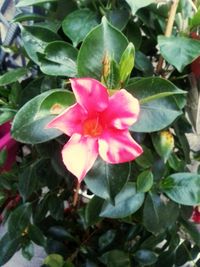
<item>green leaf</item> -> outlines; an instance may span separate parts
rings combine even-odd
[[[160,131],[162,132],[156,133],[151,135],[153,144],[157,152],[164,160],[166,162],[171,154],[174,148],[174,138],[171,132],[166,130],[164,131]]]
[[[1,167],[5,164],[7,157],[7,150],[5,149],[1,149],[0,154],[0,167]]]
[[[22,67],[23,68],[18,68],[10,71],[1,76],[0,77],[0,86],[4,86],[12,83],[17,81],[27,73],[27,69]]]
[[[64,205],[63,200],[54,194],[55,195],[50,195],[48,201],[48,206],[51,216],[56,220],[63,220],[64,210]]]
[[[55,114],[59,111],[63,110],[64,106],[66,108],[72,104],[72,93],[66,90],[50,90],[34,98],[25,104],[17,113],[13,121],[12,130],[12,134],[15,139],[21,142],[32,144],[41,143],[52,139],[60,135],[61,133],[60,131],[53,129],[45,129],[47,123],[53,119]]]
[[[30,242],[29,243],[22,247],[22,253],[23,257],[29,261],[33,258],[34,254],[34,249],[33,244],[34,243]]]
[[[137,0],[131,1],[133,0],[126,0],[126,1],[131,8],[132,14],[132,15],[136,15],[134,14],[136,13],[138,9],[145,7],[155,2],[155,0]]]
[[[142,192],[148,192],[151,188],[153,185],[153,175],[151,171],[147,170],[141,173],[140,174],[137,179],[137,191]]]
[[[78,75],[81,77],[91,77],[100,80],[101,78],[103,68],[102,63],[105,57],[111,58],[117,62],[119,62],[122,55],[128,44],[128,42],[126,38],[120,31],[115,28],[107,21],[103,16],[102,23],[91,31],[85,38],[79,51],[78,60]],[[93,50],[95,46],[95,53],[91,53]]]
[[[185,37],[177,37],[171,36],[173,37],[158,36],[158,43],[160,50],[161,53],[165,60],[172,65],[180,72],[182,72],[185,66],[189,64],[200,55],[200,41]]]
[[[130,174],[130,165],[129,163],[119,164],[109,164],[99,158],[98,158],[92,168],[86,176],[84,180],[89,190],[90,190],[96,195],[100,197],[105,199],[109,199],[113,202],[116,195],[117,195],[124,186],[129,178]]]
[[[144,73],[144,76],[152,76],[154,71],[153,70],[153,66],[151,62],[147,56],[140,51],[136,51],[135,58],[135,68],[139,70],[143,73]]]
[[[27,167],[24,171],[19,174],[19,182],[18,187],[20,194],[23,198],[24,201],[26,201],[31,195],[34,191],[38,189],[39,185],[39,181],[40,182],[37,176],[36,177],[35,168],[35,164],[31,164],[33,165]]]
[[[175,222],[179,214],[178,211],[178,206],[174,203],[170,201],[168,201],[164,202],[159,195],[151,193],[148,193],[148,194],[145,200],[143,212],[143,223],[147,230],[151,232],[156,235],[165,231],[172,226]]]
[[[30,222],[31,214],[31,204],[30,206],[29,202],[18,207],[10,214],[8,224],[8,231],[11,238],[16,237],[18,237],[24,234],[27,230],[27,228]]]
[[[107,88],[112,89],[120,88],[120,83],[119,70],[119,66],[117,62],[111,58],[111,59],[106,57],[104,62],[107,62],[104,64],[103,75],[103,79],[102,79],[105,84]]]
[[[119,70],[120,82],[123,84],[127,79],[129,77],[134,66],[135,49],[133,44],[131,43],[129,43],[129,44],[123,53],[119,63]]]
[[[142,147],[143,149],[143,153],[139,156],[141,157],[136,158],[135,160],[138,165],[145,169],[148,168],[152,167],[152,166],[154,162],[154,157],[152,153],[152,150],[148,148],[143,145]]]
[[[22,38],[24,45],[24,47],[28,55],[35,63],[39,65],[40,63],[38,55],[38,53],[43,54],[46,46],[48,45],[48,43],[55,41],[60,39],[55,33],[50,30],[44,28],[39,26],[24,26],[21,31]]]
[[[93,225],[94,224],[98,222],[98,221],[102,219],[99,216],[101,210],[103,205],[104,201],[103,199],[96,196],[94,196],[87,205],[86,207],[85,214],[85,219],[87,226]]]
[[[97,21],[97,14],[92,11],[88,9],[80,9],[82,10],[77,10],[73,12],[66,16],[62,23],[62,28],[65,34],[72,40],[74,48],[75,47],[76,47],[94,27],[98,24]]]
[[[138,210],[141,206],[143,204],[144,198],[144,194],[140,192],[137,193],[136,188],[134,183],[130,182],[125,185],[125,186],[115,198],[115,205],[112,205],[109,201],[105,201],[102,208],[100,215],[101,217],[116,218],[121,218],[126,217],[132,214]]]
[[[36,225],[30,224],[28,228],[28,233],[29,237],[33,242],[39,246],[45,246],[46,242],[44,236],[42,232]]]
[[[199,6],[198,10],[189,21],[189,25],[191,29],[200,25],[200,8]]]
[[[126,26],[130,18],[130,14],[129,10],[125,9],[116,9],[114,10],[108,10],[107,14],[106,12],[106,17],[111,24],[115,27],[122,31]]]
[[[22,7],[31,5],[35,5],[49,2],[54,2],[58,0],[20,0],[16,6],[17,7]]]
[[[129,254],[126,253],[120,250],[112,250],[105,253],[101,256],[101,259],[106,266],[109,267],[130,267],[131,265],[130,259],[129,258]]]
[[[141,104],[141,108],[138,120],[130,129],[137,132],[151,132],[161,130],[169,125],[182,113],[176,99],[183,96],[180,95],[186,93],[179,89],[172,83],[164,79],[157,77],[152,77],[148,78],[145,78],[138,80],[131,84],[126,87],[129,92],[133,94],[133,96],[139,99]]]
[[[157,260],[157,255],[152,251],[145,249],[141,249],[137,251],[136,251],[134,255],[136,260],[143,266],[148,266],[154,264]]]
[[[127,36],[128,40],[134,44],[135,50],[139,50],[142,40],[142,36],[139,26],[131,20],[129,20],[129,22],[125,29],[125,35]],[[152,65],[151,68],[152,70]]]
[[[78,51],[69,44],[65,42],[61,41],[54,41],[56,42],[49,43],[46,47],[44,51],[45,56],[44,57],[39,59],[41,65],[40,66],[41,71],[46,74],[56,76],[62,76],[75,77],[77,73],[76,60]]]
[[[63,267],[64,261],[63,257],[60,255],[56,254],[53,254],[49,255],[45,258],[43,263],[46,265],[48,265],[50,267]]]
[[[195,243],[199,246],[200,246],[200,235],[198,225],[187,220],[188,221],[186,221],[182,219],[181,222],[182,226],[183,224],[184,229],[190,236]]]
[[[101,250],[105,249],[112,244],[113,240],[114,241],[116,237],[116,230],[112,229],[107,231],[102,235],[101,235],[98,241],[98,245]]]
[[[40,21],[45,19],[47,17],[36,14],[30,13],[21,13],[17,15],[16,15],[12,21],[13,23],[17,22],[30,21],[30,20],[37,21],[39,20]]]
[[[166,195],[175,202],[179,203],[180,204],[191,206],[195,206],[200,204],[200,189],[199,191],[200,185],[200,175],[193,173],[176,173],[169,176],[162,181],[161,188]]]
[[[15,238],[11,238],[8,232],[1,238],[0,243],[0,256],[1,254],[0,261],[0,266],[4,265],[5,263],[9,261],[14,254],[20,249],[21,237]]]

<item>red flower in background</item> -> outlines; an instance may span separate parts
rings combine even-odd
[[[0,153],[2,150],[6,150],[6,159],[4,164],[2,165],[4,166],[0,166],[0,173],[4,172],[5,171],[9,171],[16,160],[16,155],[18,150],[19,144],[13,139],[12,138],[10,133],[11,123],[9,122],[7,122],[1,125],[0,126]]]
[[[191,64],[191,71],[194,75],[197,79],[198,78],[200,77],[200,56],[196,58]],[[200,41],[200,36],[198,35],[196,34],[198,33],[192,32],[190,35],[192,39],[195,39]]]
[[[191,219],[194,223],[200,223],[200,206],[198,206],[194,208],[193,211]]]

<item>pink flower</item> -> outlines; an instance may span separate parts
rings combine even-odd
[[[11,168],[16,159],[16,156],[18,148],[18,144],[15,140],[11,138],[10,131],[11,126],[10,122],[3,123],[5,124],[0,125],[0,151],[4,150],[5,148],[6,152],[6,160],[3,166],[0,166],[0,173],[4,171],[9,171]]]
[[[71,138],[64,147],[62,151],[62,155],[63,161],[68,170],[76,176],[80,182],[91,168],[99,155],[105,161],[112,164],[122,163],[133,160],[143,152],[141,146],[134,141],[127,129],[137,120],[139,112],[139,101],[124,89],[121,89],[111,96],[109,96],[108,91],[101,83],[96,80],[89,78],[78,78],[76,79],[71,79],[71,84],[77,103],[76,103],[68,108],[61,114],[51,121],[47,126],[47,128],[56,128],[63,132]]]

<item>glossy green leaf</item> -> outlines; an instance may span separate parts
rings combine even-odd
[[[141,206],[143,204],[144,198],[144,194],[140,192],[137,192],[136,189],[135,184],[131,182],[130,182],[125,185],[125,186],[115,198],[115,205],[111,204],[109,201],[105,201],[102,208],[100,215],[101,217],[116,218],[121,218],[126,217],[132,214],[138,210]]]
[[[56,42],[49,43],[46,47],[44,51],[45,57],[40,59],[40,68],[43,73],[50,75],[58,76],[62,76],[75,77],[77,73],[76,61],[77,55],[77,50],[67,43],[62,41],[54,41]]]
[[[134,258],[143,266],[148,266],[153,264],[157,261],[157,257],[156,253],[155,253],[152,251],[145,249],[140,249],[139,251],[138,249],[134,255]]]
[[[137,160],[135,160],[138,165],[145,169],[148,168],[152,167],[152,166],[154,162],[154,157],[151,149],[147,148],[146,146],[142,145],[143,151],[144,152],[140,155],[141,156],[135,159]]]
[[[136,50],[138,50],[140,47],[142,40],[142,36],[141,31],[138,25],[132,21],[130,20],[128,24],[125,29],[125,33],[129,41],[133,43]],[[152,66],[151,67],[152,69]]]
[[[200,192],[199,187],[200,189],[200,175],[193,173],[176,173],[169,176],[163,180],[161,187],[164,193],[171,199],[175,202],[176,202],[180,204],[191,206],[195,206],[200,204]]]
[[[144,73],[144,76],[152,76],[154,71],[153,70],[153,66],[151,62],[147,56],[140,51],[136,51],[135,58],[135,68],[139,70],[143,73]]]
[[[25,75],[26,75],[27,71],[27,69],[22,67],[23,68],[18,68],[10,71],[6,73],[1,76],[0,77],[0,86],[4,86],[12,83],[17,81]]]
[[[25,233],[30,222],[31,214],[31,204],[30,206],[29,202],[18,207],[10,214],[8,224],[8,231],[11,238],[18,237],[22,235],[23,235],[24,231]]]
[[[30,224],[28,228],[28,233],[29,237],[33,242],[39,246],[45,246],[46,243],[45,240],[44,236],[40,229],[35,225],[34,224]]]
[[[98,241],[99,248],[102,250],[105,249],[112,244],[116,237],[116,230],[112,229],[107,231],[102,235],[101,235]]]
[[[23,198],[24,201],[28,199],[35,190],[38,189],[40,180],[39,182],[37,175],[36,177],[35,168],[35,164],[33,164],[25,169],[24,171],[19,174],[19,182],[18,187],[20,194]]]
[[[31,5],[35,5],[49,2],[54,2],[58,0],[20,0],[16,6],[18,7],[22,7]]]
[[[146,192],[150,190],[153,185],[153,175],[151,171],[147,170],[141,173],[140,174],[137,179],[137,191],[142,192]]]
[[[50,267],[63,267],[64,261],[62,256],[57,254],[50,254],[52,255],[48,255],[44,260],[44,264]]]
[[[21,142],[33,144],[40,143],[47,141],[56,137],[62,133],[60,131],[53,129],[45,129],[45,127],[49,121],[51,121],[57,113],[63,109],[63,107],[67,108],[68,106],[72,104],[72,96],[71,98],[72,93],[66,90],[50,90],[34,98],[28,102],[19,110],[14,119],[12,127],[12,134],[15,139]]]
[[[120,250],[112,250],[105,253],[101,256],[101,259],[106,266],[109,267],[131,267],[131,263],[130,261],[129,254],[126,253]]]
[[[102,219],[99,216],[102,206],[104,202],[104,200],[103,199],[96,196],[94,196],[89,202],[86,207],[85,214],[85,220],[87,225],[89,226],[94,224],[98,222],[98,221]]]
[[[29,21],[31,20],[36,21],[40,21],[45,19],[45,17],[37,14],[29,13],[21,13],[17,15],[16,15],[12,21],[13,23],[18,22]]]
[[[102,63],[104,61],[105,57],[109,57],[114,59],[118,63],[122,55],[128,44],[128,41],[124,35],[120,31],[115,28],[107,21],[103,16],[102,23],[91,31],[85,38],[79,51],[78,60],[78,75],[81,77],[90,77],[95,78],[99,80],[101,79],[102,71],[103,68]],[[95,49],[95,53],[90,53]]]
[[[170,37],[158,36],[158,43],[160,50],[161,54],[167,62],[174,66],[179,72],[183,71],[184,67],[191,63],[194,59],[198,57],[200,54],[199,49],[200,51],[200,41],[185,37]]]
[[[141,108],[138,120],[130,129],[137,132],[151,132],[161,130],[169,125],[182,113],[179,106],[177,101],[179,97],[185,97],[183,96],[177,96],[183,94],[184,96],[184,91],[178,89],[175,85],[168,81],[164,79],[156,77],[151,78],[144,78],[135,82],[131,84],[126,87],[129,92],[133,94],[133,96],[139,99],[141,104]]]
[[[66,16],[62,23],[62,28],[64,32],[72,41],[74,46],[76,47],[94,27],[98,24],[97,21],[97,15],[92,11],[88,9],[81,9],[73,12]]]
[[[120,82],[123,84],[127,79],[129,77],[134,66],[135,50],[134,45],[131,43],[129,43],[129,44],[123,53],[119,63],[119,70]]]
[[[28,55],[35,63],[39,65],[40,64],[38,56],[38,52],[39,53],[43,54],[46,46],[49,43],[60,39],[55,33],[49,30],[39,26],[25,26],[27,27],[23,27],[21,32],[22,38],[24,45],[24,47]]]
[[[21,237],[15,238],[11,238],[8,232],[1,238],[0,243],[0,253],[1,257],[0,258],[0,263],[1,267],[3,265],[10,260],[11,257],[20,249]]]
[[[162,233],[172,226],[175,222],[179,214],[178,211],[178,206],[174,203],[170,201],[171,202],[168,201],[164,202],[159,195],[151,193],[148,193],[148,194],[145,200],[143,212],[143,223],[146,228],[148,231],[154,233],[152,234],[157,234]]]
[[[128,10],[124,9],[113,9],[115,10],[110,10],[106,13],[106,17],[111,24],[115,27],[121,30],[123,30],[126,26],[130,18],[130,14]]]
[[[109,164],[99,158],[98,158],[92,168],[86,176],[84,180],[86,183],[88,188],[96,195],[102,198],[107,199],[114,201],[114,198],[120,191],[124,186],[129,178],[130,174],[130,165],[129,163],[119,164]]]
[[[133,14],[134,16],[138,9],[139,10],[141,8],[145,7],[153,3],[155,3],[155,0],[133,0],[135,1],[130,0],[126,0],[126,1],[130,7],[132,12],[132,16]]]

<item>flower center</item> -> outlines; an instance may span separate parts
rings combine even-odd
[[[98,118],[91,119],[87,119],[83,124],[83,135],[88,135],[92,137],[96,137],[100,135],[101,135],[102,131],[103,131],[103,127],[102,126],[99,122],[99,118],[97,117]]]

